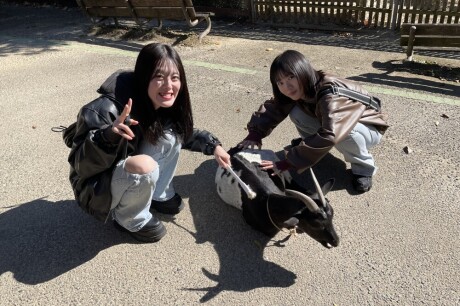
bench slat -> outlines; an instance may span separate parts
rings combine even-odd
[[[90,15],[100,17],[131,17],[133,16],[132,12],[130,8],[116,7],[110,8],[106,7],[102,8],[96,7],[92,7],[87,9],[87,11]]]
[[[183,5],[183,0],[129,0],[131,4],[135,7],[172,7],[170,8],[176,7],[181,8]]]
[[[141,7],[140,7],[135,7],[135,11],[137,16],[140,18],[156,18],[163,19],[180,20],[184,20],[184,14],[182,8],[178,9],[166,8]]]
[[[416,35],[413,44],[413,46],[424,46],[431,47],[435,46],[440,47],[460,47],[460,35],[459,37],[451,36],[440,36],[436,37],[432,36],[420,36]],[[405,46],[408,45],[409,41],[409,37],[401,37],[400,44],[401,46]]]
[[[129,7],[128,2],[127,0],[86,0],[82,1],[86,7]]]
[[[454,35],[452,36],[460,35],[460,25],[454,24],[403,24],[400,31],[401,35],[409,35],[410,31],[410,28],[412,25],[416,27],[416,36],[421,35]]]

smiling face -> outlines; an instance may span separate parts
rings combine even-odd
[[[180,75],[178,70],[175,64],[170,60],[165,60],[160,66],[153,74],[148,87],[148,95],[152,102],[155,109],[163,108],[167,108],[172,107],[174,103],[181,88],[181,84]]]
[[[276,84],[280,92],[284,95],[295,101],[302,99],[305,99],[305,95],[302,87],[300,84],[299,80],[293,75],[288,75],[280,74],[276,79]]]

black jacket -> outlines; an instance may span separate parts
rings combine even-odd
[[[112,174],[118,161],[129,155],[136,155],[142,138],[142,133],[139,126],[131,126],[136,137],[131,141],[127,141],[111,131],[111,125],[121,112],[131,95],[133,73],[128,71],[118,71],[110,76],[98,90],[101,96],[80,109],[75,126],[64,134],[65,141],[71,148],[68,160],[70,167],[70,173],[69,177],[76,200],[82,209],[102,221],[106,219],[110,210],[111,200],[112,199],[110,190]],[[181,148],[203,153],[207,155],[212,155],[216,146],[221,144],[215,136],[204,130],[193,129],[193,136],[183,144]]]

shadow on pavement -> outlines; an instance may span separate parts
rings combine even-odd
[[[194,175],[175,176],[175,184],[181,194],[189,199],[189,205],[196,229],[195,233],[188,231],[196,240],[200,244],[208,242],[212,244],[219,258],[219,271],[215,273],[211,272],[209,267],[202,267],[203,275],[217,284],[215,286],[202,288],[184,288],[184,290],[199,291],[205,292],[199,302],[206,302],[217,296],[220,292],[227,291],[246,292],[257,288],[270,287],[289,287],[295,283],[296,275],[279,265],[264,259],[263,255],[264,249],[269,243],[276,244],[273,240],[252,229],[245,222],[240,211],[227,205],[219,198],[215,189],[214,179],[217,167],[217,163],[212,159],[204,162],[196,169]],[[290,252],[287,247],[283,252]]]
[[[9,271],[18,282],[31,285],[47,282],[89,261],[97,255],[100,251],[118,244],[132,242],[131,237],[119,235],[115,228],[111,226],[107,226],[82,212],[75,202],[71,200],[52,202],[42,198],[15,207],[0,214],[0,275]]]
[[[368,73],[348,78],[360,82],[365,82],[380,85],[384,85],[398,88],[415,90],[460,97],[460,87],[456,84],[449,84],[441,80],[455,81],[460,79],[460,68],[454,67],[446,67],[435,64],[425,64],[413,62],[389,61],[387,62],[373,62],[372,66],[382,71],[382,73]],[[434,81],[412,77],[404,77],[390,75],[396,71],[405,71],[417,75],[426,75],[436,77],[440,81]]]
[[[340,190],[345,189],[349,194],[353,195],[357,194],[354,190],[351,183],[351,172],[346,167],[346,163],[342,160],[329,153],[328,153],[315,165],[312,167],[320,185],[324,184],[328,179],[334,178],[335,182],[332,190]],[[306,189],[307,193],[311,193],[315,192],[315,186],[309,171],[305,171],[299,175],[296,171],[289,172],[297,184]],[[284,159],[284,151],[275,152],[280,159]],[[335,203],[331,203],[333,207]]]
[[[189,205],[196,231],[192,233],[189,229],[182,228],[193,236],[198,244],[210,242],[213,246],[219,259],[219,271],[213,274],[207,266],[202,268],[203,275],[217,284],[215,286],[202,288],[184,288],[184,290],[199,291],[205,292],[199,302],[209,301],[223,291],[231,291],[244,292],[263,287],[279,287],[284,288],[294,285],[296,278],[296,274],[275,263],[265,260],[263,255],[265,247],[284,247],[283,242],[268,237],[254,230],[244,221],[241,211],[225,204],[217,195],[214,179],[217,167],[217,163],[213,160],[209,160],[202,163],[195,171],[193,175],[176,176],[173,181],[179,193],[188,199]],[[344,162],[329,154],[314,168],[321,184],[331,177],[336,177],[336,185],[334,189],[341,188],[351,188]],[[313,183],[309,175],[307,180],[301,181],[308,183],[308,190],[314,190]],[[288,246],[280,252],[289,252]],[[305,235],[304,239],[312,239]]]

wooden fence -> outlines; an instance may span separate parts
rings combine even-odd
[[[458,24],[460,17],[460,0],[348,0],[344,1],[320,0],[299,1],[291,0],[251,0],[251,16],[253,22],[282,26],[301,28],[318,28],[334,26],[351,27],[351,28],[374,27],[393,29],[399,29],[401,24],[409,22],[416,23],[433,23]]]

